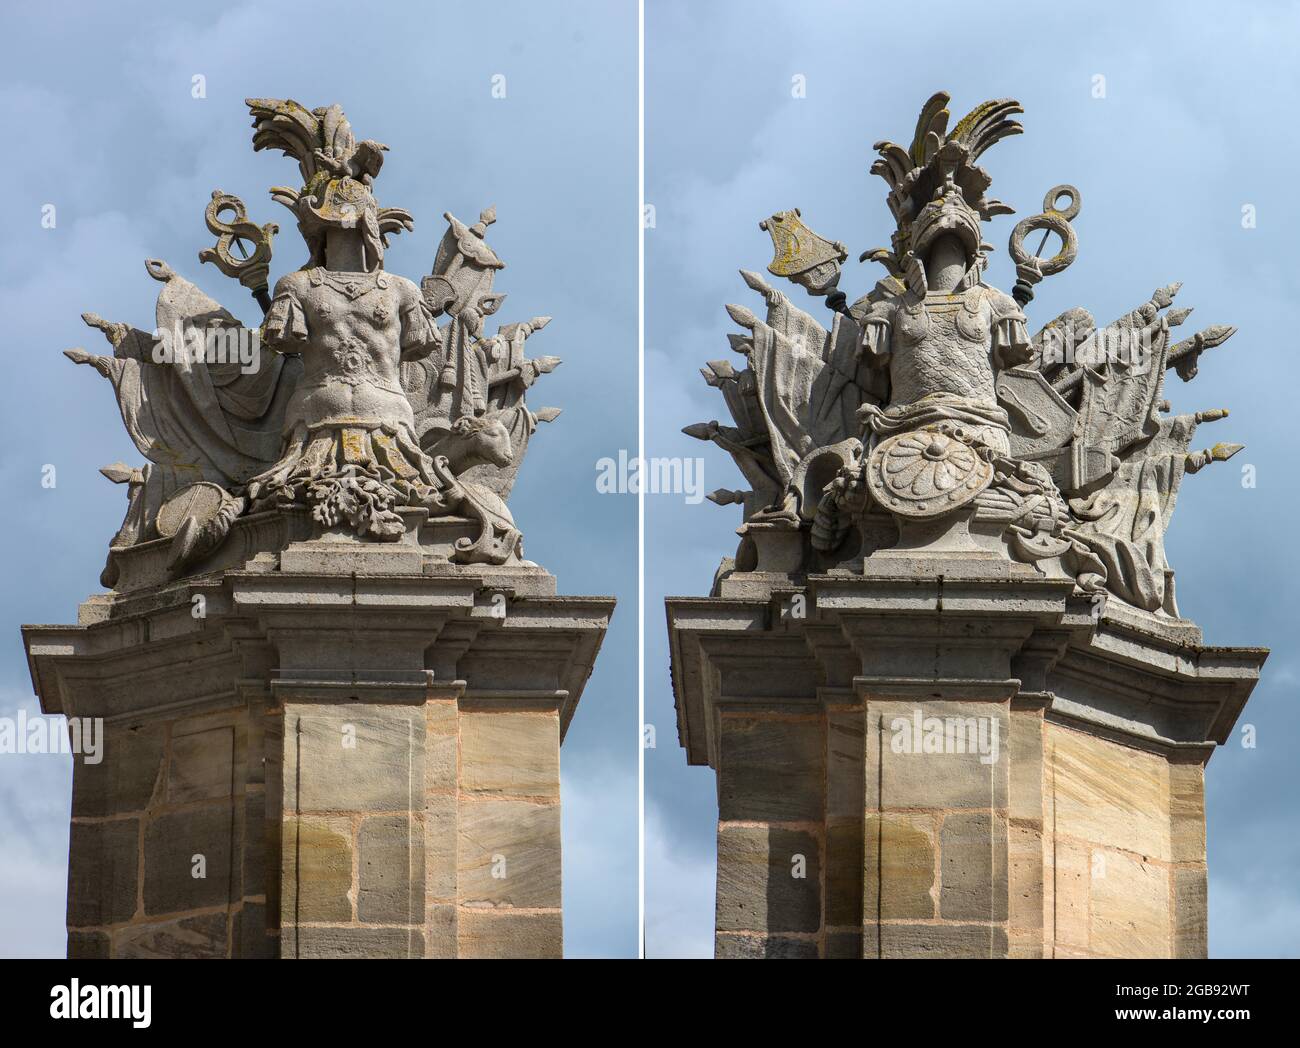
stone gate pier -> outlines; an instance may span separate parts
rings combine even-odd
[[[557,596],[555,578],[537,566],[458,566],[447,562],[446,522],[413,528],[410,545],[377,546],[350,539],[288,541],[283,550],[186,580],[90,597],[80,608],[78,625],[25,627],[23,635],[43,712],[104,720],[104,759],[97,765],[74,763],[67,944],[72,957],[559,957],[562,949],[559,752],[613,609],[612,599]],[[133,557],[159,554],[145,545]]]
[[[527,558],[507,501],[531,441],[561,410],[529,407],[525,394],[562,361],[528,354],[527,342],[551,321],[547,316],[485,328],[505,297],[493,284],[504,263],[486,241],[495,207],[469,226],[448,213],[430,272],[417,283],[383,267],[389,237],[415,229],[405,208],[379,206],[374,190],[388,146],[356,137],[340,105],[309,108],[291,99],[248,98],[255,150],[273,149],[296,161],[302,185],[270,189],[295,218],[300,252],[271,285],[275,223],[253,223],[242,200],[216,189],[202,216],[216,242],[198,254],[253,295],[262,316],[253,329],[159,258],[145,263],[160,288],[153,330],[82,314],[111,345],[111,355],[70,348],[64,355],[109,380],[127,433],[145,462],[104,466],[102,474],[125,489],[126,511],[100,579],[105,590],[82,603],[76,625],[24,627],[32,679],[44,712],[103,721],[103,762],[74,765],[68,901],[70,957],[558,957],[562,952],[560,750],[615,606],[612,598],[558,596],[555,577]]]
[[[669,598],[667,608],[680,739],[690,762],[715,768],[719,801],[716,946],[718,957],[1201,957],[1207,953],[1204,772],[1215,746],[1227,743],[1268,652],[1211,646],[1179,609],[1164,540],[1184,478],[1234,458],[1244,445],[1222,442],[1193,451],[1198,426],[1227,418],[1221,407],[1175,415],[1165,383],[1192,380],[1236,328],[1222,323],[1176,338],[1192,310],[1173,306],[1181,285],[1169,283],[1105,326],[1081,306],[1030,322],[1036,285],[1070,267],[1079,250],[1080,189],[1058,184],[1009,232],[1016,282],[1009,295],[987,281],[989,221],[1014,210],[992,196],[983,155],[1022,128],[1015,99],[986,100],[950,126],[949,95],[940,91],[924,103],[909,146],[880,140],[871,172],[883,178],[895,227],[889,244],[860,254],[885,272],[856,300],[839,288],[848,245],[818,236],[793,208],[759,222],[774,244],[768,273],[806,291],[794,297],[754,271],[740,273],[763,306],[728,305],[731,358],[707,362],[701,375],[720,392],[732,420],[696,422],[684,431],[729,453],[748,486],[708,496],[742,511],[736,555],[723,561],[707,598]]]
[[[1156,627],[1114,607],[1095,618],[1092,603],[1072,596],[1069,581],[989,573],[985,564],[931,562],[930,573],[784,576],[727,572],[710,598],[675,598],[667,603],[680,736],[689,761],[716,769],[719,807],[715,953],[720,957],[1195,957],[1207,954],[1204,770],[1215,745],[1226,742],[1267,655],[1263,650],[1208,647],[1191,624]]]

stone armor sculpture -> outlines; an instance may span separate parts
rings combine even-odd
[[[977,162],[989,146],[1022,130],[1015,100],[986,101],[949,130],[948,94],[939,93],[925,103],[910,148],[880,141],[872,172],[885,178],[896,227],[891,246],[862,254],[889,271],[871,292],[850,305],[838,285],[845,249],[808,230],[795,210],[764,220],[777,254],[769,270],[824,298],[833,312],[830,330],[756,275],[742,270],[745,282],[765,295],[768,315],[762,320],[741,306],[727,310],[748,332],[731,340],[748,365],[738,372],[728,361],[712,362],[703,376],[723,392],[736,424],[698,423],[684,431],[727,449],[752,485],[750,491],[715,491],[712,501],[745,505],[735,570],[822,571],[860,565],[875,552],[929,547],[976,552],[1034,564],[1047,576],[1074,578],[1078,592],[1111,596],[1156,615],[1178,616],[1163,539],[1183,475],[1234,455],[1242,445],[1220,444],[1193,454],[1190,445],[1197,424],[1226,416],[1226,410],[1171,417],[1161,392],[1167,368],[1190,381],[1200,353],[1225,341],[1235,329],[1218,324],[1174,345],[1170,333],[1191,311],[1170,309],[1178,284],[1159,290],[1142,306],[1101,330],[1084,309],[1071,309],[1030,336],[1024,311],[1038,281],[1067,267],[1076,255],[1080,193],[1064,184],[1048,192],[1043,212],[1017,224],[1010,239],[1018,280],[1011,296],[983,280],[991,245],[983,241],[983,223],[1012,209],[986,195],[992,178]],[[1028,253],[1024,239],[1037,230],[1060,237],[1061,250],[1047,259]]]
[[[496,564],[521,560],[520,535],[505,504],[536,422],[554,420],[557,408],[531,412],[524,403],[525,389],[560,363],[556,357],[525,358],[524,342],[550,320],[542,316],[485,337],[483,323],[505,297],[491,289],[495,272],[504,266],[483,240],[492,210],[470,229],[448,214],[449,229],[423,287],[383,269],[388,235],[414,228],[409,213],[379,206],[372,190],[387,147],[370,140],[357,142],[339,105],[309,110],[292,100],[250,99],[255,149],[276,148],[298,161],[302,188],[275,187],[271,196],[292,211],[309,253],[306,264],[267,288],[275,224],[251,224],[239,199],[216,190],[205,219],[219,242],[199,255],[251,289],[266,315],[257,332],[244,330],[234,316],[156,259],[146,263],[151,276],[164,283],[153,334],[85,314],[115,347],[112,358],[69,349],[71,360],[92,365],[112,381],[126,427],[148,465],[105,467],[107,477],[128,484],[128,516],[111,545],[103,584],[118,584],[121,553],[145,543],[167,543],[170,574],[192,573],[218,552],[240,518],[308,509],[317,531],[346,530],[371,541],[398,541],[414,526],[404,511],[468,518],[477,530],[457,540],[453,560]],[[224,348],[251,345],[252,353],[223,354]]]

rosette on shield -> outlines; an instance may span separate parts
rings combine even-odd
[[[990,485],[994,474],[993,464],[957,428],[935,427],[896,435],[880,443],[870,454],[867,471],[867,483],[872,496],[882,507],[899,516],[919,519],[937,517],[967,504]]]

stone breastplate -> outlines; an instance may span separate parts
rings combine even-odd
[[[924,300],[899,305],[893,326],[891,376],[891,404],[910,404],[936,392],[996,403],[992,360],[991,310],[982,287],[976,287],[955,295],[930,293]]]

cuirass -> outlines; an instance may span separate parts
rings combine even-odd
[[[924,301],[900,304],[893,324],[891,378],[891,403],[912,403],[931,393],[953,394],[995,402],[991,356],[992,338],[991,334],[992,312],[982,288],[976,287],[956,295],[930,294]]]

